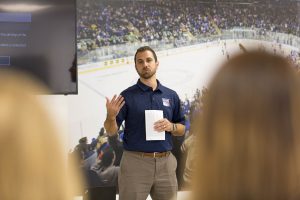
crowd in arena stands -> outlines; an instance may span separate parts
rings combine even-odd
[[[117,1],[83,0],[78,2],[77,10],[78,16],[77,24],[78,40],[90,40],[94,42],[86,44],[88,49],[111,45],[122,44],[133,42],[147,42],[155,40],[173,41],[177,41],[189,39],[191,40],[196,37],[202,37],[219,34],[224,30],[238,27],[257,28],[264,32],[269,31],[286,33],[300,36],[300,22],[298,19],[298,5],[296,1],[266,1],[262,2],[248,1],[246,3],[236,2],[216,1],[208,2],[187,0],[185,1],[176,0],[156,1]]]
[[[191,101],[187,97],[183,103],[182,101],[182,109],[184,113],[186,121],[185,120],[186,130],[185,137],[180,146],[180,154],[178,159],[177,157],[178,163],[178,181],[180,189],[185,190],[189,188],[191,184],[192,170],[195,160],[193,155],[196,155],[191,151],[194,151],[194,142],[195,137],[194,130],[191,128],[195,118],[197,118],[201,116],[203,112],[203,107],[209,93],[208,89],[204,86],[201,90],[197,89]]]
[[[104,129],[102,127],[97,137],[92,139],[91,143],[89,143],[87,137],[82,137],[79,142],[75,147],[70,154],[70,158],[76,158],[78,167],[79,167],[85,180],[85,189],[93,188],[103,186],[117,186],[118,174],[120,162],[122,155],[123,151],[122,142],[118,135],[109,138]]]

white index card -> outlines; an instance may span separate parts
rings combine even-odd
[[[155,131],[154,128],[154,123],[159,120],[162,119],[163,119],[163,111],[161,110],[145,110],[145,119],[146,135],[146,139],[147,141],[152,140],[165,140],[165,131],[159,132]]]

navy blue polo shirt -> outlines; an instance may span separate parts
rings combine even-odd
[[[125,127],[124,132],[123,143],[124,149],[129,151],[152,152],[159,152],[170,151],[172,148],[172,137],[170,132],[166,132],[165,140],[153,141],[146,141],[145,114],[145,110],[163,110],[163,116],[173,123],[179,123],[184,124],[184,116],[182,110],[181,112],[180,100],[176,92],[162,85],[157,80],[158,86],[153,92],[152,88],[144,84],[139,80],[136,84],[128,88],[121,93],[125,100],[125,104],[120,111],[116,118],[119,128],[123,121],[125,121]]]

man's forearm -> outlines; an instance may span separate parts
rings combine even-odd
[[[172,133],[171,131],[172,135],[177,136],[183,136],[185,132],[185,126],[181,124],[177,123],[176,125],[175,123],[176,129],[177,130],[173,130]]]
[[[118,128],[117,124],[116,119],[110,119],[107,117],[104,123],[104,128],[105,128],[107,133],[109,136],[113,136],[113,135],[117,134],[118,130]]]

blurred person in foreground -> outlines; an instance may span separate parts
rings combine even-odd
[[[67,165],[67,157],[62,147],[61,140],[55,127],[39,97],[34,94],[47,94],[46,90],[34,80],[18,73],[1,69],[0,72],[0,166],[0,200],[71,200],[74,194],[80,187],[80,178],[76,173],[73,165]]]
[[[237,55],[224,64],[213,79],[209,87],[209,95],[204,109],[203,118],[199,119],[197,138],[197,162],[193,185],[193,199],[199,200],[300,200],[300,194],[300,106],[300,91],[299,82],[295,72],[287,61],[281,57],[261,52],[249,52],[241,55]]]

